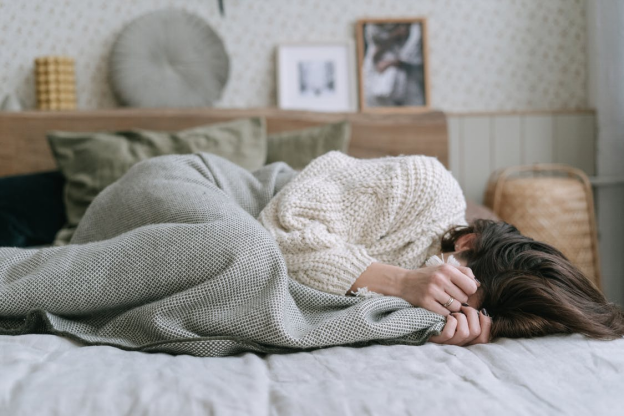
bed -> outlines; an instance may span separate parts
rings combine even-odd
[[[501,338],[490,344],[467,347],[442,346],[374,345],[362,347],[336,347],[286,354],[262,354],[246,353],[220,358],[126,351],[108,346],[84,346],[74,341],[53,335],[32,334],[17,336],[0,336],[0,414],[15,415],[79,414],[100,415],[219,414],[270,415],[317,414],[520,414],[615,414],[624,403],[620,393],[624,380],[624,340],[608,341],[589,340],[579,335],[514,340]],[[44,171],[56,168],[44,135],[49,130],[85,131],[136,128],[159,130],[175,130],[208,123],[259,115],[266,117],[268,131],[285,131],[346,119],[353,125],[349,153],[357,157],[373,157],[403,154],[424,154],[435,156],[448,166],[448,150],[445,115],[440,112],[407,115],[331,114],[280,111],[271,109],[243,110],[212,110],[121,110],[57,113],[30,112],[0,115],[0,176]]]

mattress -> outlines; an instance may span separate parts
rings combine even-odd
[[[262,356],[250,353],[224,358],[204,358],[130,352],[106,346],[81,346],[69,340],[52,335],[25,335],[21,336],[0,336],[0,415],[7,415],[388,415],[461,415],[469,413],[483,415],[614,415],[624,407],[624,339],[609,341],[589,340],[579,335],[553,336],[536,339],[501,339],[491,344],[462,347],[427,344],[423,346],[401,346],[335,347],[291,354]]]

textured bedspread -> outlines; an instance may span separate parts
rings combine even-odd
[[[376,345],[360,348],[337,347],[290,354],[272,354],[261,356],[250,353],[229,357],[199,357],[131,352],[105,346],[81,347],[65,339],[49,335],[27,335],[15,337],[0,336],[0,414],[16,416],[79,415],[101,416],[170,415],[259,415],[381,415],[592,415],[619,415],[624,405],[624,340],[608,341],[592,341],[577,335],[518,340],[501,339],[492,344],[462,347],[427,344],[422,346]]]
[[[0,334],[48,333],[61,334],[88,344],[103,344],[133,350],[202,356],[224,356],[246,351],[265,352],[284,352],[336,345],[357,344],[372,341],[390,343],[420,344],[443,326],[441,317],[392,296],[365,299],[331,295],[304,286],[288,278],[283,258],[275,242],[255,218],[293,172],[285,164],[273,164],[252,174],[220,158],[206,154],[155,158],[138,164],[120,180],[106,189],[92,204],[80,224],[69,246],[33,250],[0,248]]]

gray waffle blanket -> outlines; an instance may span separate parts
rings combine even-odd
[[[372,342],[385,343],[421,344],[443,327],[443,318],[395,297],[362,298],[332,295],[304,286],[289,278],[283,258],[276,244],[256,219],[263,207],[295,173],[283,163],[269,165],[252,174],[223,159],[207,154],[159,157],[137,164],[125,176],[102,192],[91,205],[69,246],[37,249],[0,248],[0,334],[50,333],[66,336],[88,344],[112,345],[122,349],[202,356],[224,356],[244,352],[279,353],[338,345],[365,345]]]

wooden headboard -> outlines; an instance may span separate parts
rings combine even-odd
[[[444,113],[437,111],[407,114],[325,113],[290,111],[266,108],[262,109],[123,109],[88,111],[54,112],[33,111],[10,113],[0,113],[0,177],[12,175],[38,172],[57,169],[46,140],[46,132],[53,130],[74,131],[111,131],[137,128],[151,130],[174,131],[191,127],[239,118],[258,116],[266,117],[268,133],[299,129],[347,119],[351,124],[352,136],[348,153],[356,157],[368,158],[404,154],[423,154],[436,157],[448,167],[448,142],[446,120]]]

